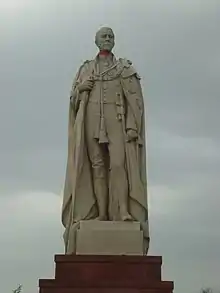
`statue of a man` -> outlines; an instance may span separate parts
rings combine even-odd
[[[143,99],[139,76],[129,60],[115,57],[112,52],[115,42],[115,37],[111,28],[103,27],[97,33],[95,39],[99,52],[93,60],[85,61],[79,69],[75,78],[70,95],[68,143],[68,155],[62,214],[62,221],[65,228],[64,238],[67,254],[71,249],[69,245],[71,230],[76,228],[80,220],[89,220],[94,219],[104,221],[137,221],[141,223],[146,241],[148,241],[148,221],[145,149],[144,108]]]

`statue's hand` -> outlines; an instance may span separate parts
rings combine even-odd
[[[138,139],[138,134],[136,130],[132,129],[128,129],[127,132],[128,141],[132,141]]]
[[[81,93],[85,91],[91,91],[94,85],[94,82],[91,78],[84,81],[84,82],[78,85],[78,89],[79,93]]]

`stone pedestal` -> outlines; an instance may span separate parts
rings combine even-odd
[[[94,221],[81,221],[79,227],[76,234],[76,254],[79,255],[143,255],[144,251],[143,244],[144,244],[143,235],[139,222],[125,222],[103,221]]]
[[[55,272],[55,279],[42,279],[39,281],[40,293],[171,293],[173,290],[173,282],[161,280],[161,270],[162,258],[153,256],[127,256],[87,255],[56,255],[55,258],[56,265]]]

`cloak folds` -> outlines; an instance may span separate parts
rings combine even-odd
[[[85,127],[85,116],[87,104],[89,97],[88,93],[85,92],[81,94],[75,91],[69,106],[68,139],[68,152],[62,211],[62,222],[65,228],[64,236],[65,250],[65,254],[70,254],[75,252],[75,233],[79,225],[79,220],[86,220],[95,219],[98,215],[98,210],[93,188],[92,173],[90,162],[88,157],[84,131]],[[136,141],[125,142],[126,164],[126,168],[129,187],[128,205],[130,213],[135,221],[140,222],[144,233],[146,252],[148,248],[149,238],[148,212],[147,201],[146,163],[145,133],[144,110],[143,98],[140,84],[135,71],[125,61],[121,62],[124,67],[121,77],[121,83],[125,96],[128,112],[134,117],[137,122],[139,135],[140,140]],[[87,78],[93,61],[86,64],[80,69],[73,85],[73,89],[75,90],[77,82]],[[129,88],[131,84],[131,78],[136,83],[134,88]],[[141,110],[142,115],[139,115]]]

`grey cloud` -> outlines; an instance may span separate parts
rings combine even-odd
[[[3,277],[3,290],[10,291],[18,282],[24,282],[25,292],[35,292],[38,278],[53,277],[53,255],[63,251],[62,234],[60,215],[59,197],[42,192],[53,192],[59,194],[64,180],[67,146],[67,131],[68,97],[73,77],[79,65],[86,59],[92,58],[96,53],[94,42],[94,34],[101,25],[111,25],[116,33],[116,55],[131,59],[142,77],[146,105],[147,119],[149,198],[151,233],[151,254],[163,255],[164,259],[163,275],[164,279],[174,279],[176,292],[198,292],[201,286],[212,286],[217,288],[219,265],[218,260],[220,239],[218,231],[219,215],[219,130],[219,49],[220,5],[215,1],[188,0],[180,1],[163,0],[146,1],[114,0],[110,1],[96,0],[73,1],[68,0],[64,2],[49,0],[45,1],[34,1],[13,18],[4,18],[5,29],[2,34],[0,80],[0,131],[1,135],[0,156],[0,218],[3,223],[0,240],[2,250],[0,254],[1,263],[0,272]],[[32,194],[36,190],[34,197],[30,195],[24,201],[23,194]],[[20,208],[25,201],[25,209]],[[33,202],[27,201],[34,198]]]

